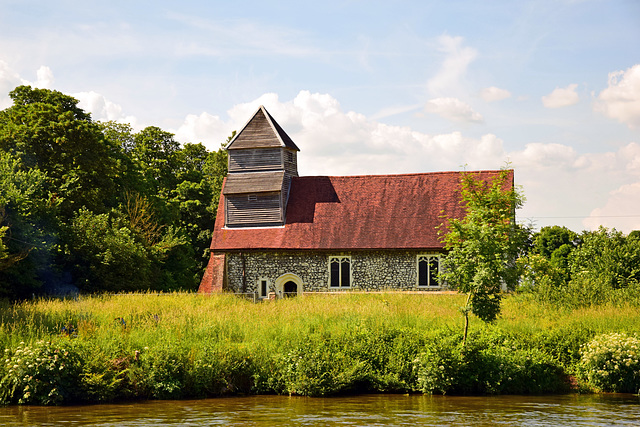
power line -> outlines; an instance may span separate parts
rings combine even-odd
[[[598,216],[590,215],[586,215],[584,216],[525,216],[525,218],[538,219],[572,219],[593,218],[640,218],[640,215],[596,215]]]

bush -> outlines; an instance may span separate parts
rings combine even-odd
[[[640,391],[640,339],[636,336],[628,336],[622,333],[612,333],[597,336],[582,348],[582,356],[579,367],[579,375],[586,383],[590,387],[596,391],[636,393]]]
[[[142,376],[138,379],[140,382],[141,388],[139,397],[147,397],[157,399],[178,399],[187,397],[185,386],[187,365],[187,357],[180,350],[173,348],[164,348],[142,353],[140,360],[140,365],[135,374]]]
[[[366,376],[366,366],[361,360],[355,360],[347,355],[346,346],[336,338],[313,336],[281,357],[279,364],[283,372],[285,391],[291,394],[310,396],[324,396],[354,391],[362,391]]]
[[[463,348],[461,337],[453,335],[437,337],[415,361],[418,378],[418,387],[422,392],[430,394],[536,394],[557,392],[566,390],[565,376],[560,366],[553,358],[537,349],[525,349],[499,335],[491,336],[483,336],[475,335]]]
[[[92,345],[90,346],[85,346],[84,358],[84,362],[82,371],[81,384],[83,392],[82,396],[82,400],[88,402],[109,402],[120,399],[137,397],[138,393],[138,389],[134,374],[135,370],[135,366],[132,366],[135,361],[133,357],[121,355],[120,357],[114,357],[98,347]]]
[[[188,396],[197,397],[206,397],[236,394],[250,394],[254,388],[254,380],[256,368],[252,355],[243,348],[226,347],[219,349],[207,349],[197,357],[192,355],[186,369],[185,392]]]
[[[4,368],[0,382],[0,403],[6,404],[10,403],[27,404],[56,405],[77,400],[80,387],[80,358],[76,350],[70,343],[39,341],[30,346],[22,343],[12,352],[9,348],[4,350]]]

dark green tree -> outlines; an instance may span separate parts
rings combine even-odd
[[[13,106],[0,112],[0,150],[10,152],[21,160],[21,167],[26,169],[37,168],[47,175],[47,187],[61,203],[60,214],[67,218],[83,206],[95,212],[104,212],[113,201],[114,191],[113,181],[117,171],[117,164],[115,158],[116,147],[109,145],[97,125],[91,120],[90,116],[77,106],[78,100],[59,92],[43,89],[34,89],[28,86],[21,86],[9,93],[14,102]]]
[[[464,327],[463,346],[466,342],[470,312],[486,322],[494,321],[499,314],[502,295],[501,291],[502,285],[513,289],[517,280],[516,258],[522,253],[530,230],[515,223],[515,210],[521,207],[524,200],[523,195],[510,184],[509,170],[503,170],[490,181],[483,180],[473,173],[463,173],[460,185],[461,202],[466,210],[466,215],[462,218],[447,218],[441,229],[447,253],[444,259],[439,278],[453,288],[467,295],[465,306],[461,308],[465,321]]]
[[[227,172],[227,155],[223,149],[211,153],[201,144],[179,144],[172,134],[152,125],[137,133],[128,124],[92,122],[91,115],[79,108],[77,99],[56,91],[20,86],[10,93],[14,105],[0,112],[0,266],[0,294],[12,297],[30,295],[42,284],[74,284],[84,291],[127,291],[141,289],[195,289],[205,266],[222,182]]]
[[[170,191],[175,188],[178,182],[178,176],[181,164],[180,153],[181,149],[179,143],[174,139],[174,135],[155,126],[151,126],[146,128],[134,135],[134,145],[131,151],[131,155],[134,159],[144,178],[147,188],[146,190],[148,194],[157,194],[161,197],[168,198]]]
[[[38,290],[42,283],[42,273],[50,268],[53,241],[58,237],[51,230],[57,206],[45,189],[46,175],[37,168],[26,169],[22,167],[20,159],[0,149],[0,296],[24,297]]]

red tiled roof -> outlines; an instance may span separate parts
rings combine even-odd
[[[465,213],[459,202],[459,187],[461,172],[438,172],[418,174],[392,175],[293,177],[284,227],[229,229],[224,228],[224,200],[220,201],[211,247],[213,251],[258,249],[305,250],[410,249],[442,249],[437,228],[441,223],[443,214],[452,217],[462,217]],[[483,179],[495,177],[500,171],[482,171],[476,173]],[[509,171],[511,186],[513,183],[513,171]]]

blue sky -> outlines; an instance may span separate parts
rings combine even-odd
[[[235,129],[239,129],[262,103],[300,147],[300,174],[342,175],[501,168],[509,161],[528,200],[518,217],[537,226],[559,224],[578,231],[603,225],[627,232],[640,227],[640,2],[633,0],[483,1],[327,1],[323,2],[191,1],[128,1],[95,2],[0,0],[0,109],[12,104],[6,93],[21,83],[50,88],[76,96],[95,119],[127,122],[139,129],[153,124],[174,133],[181,142],[202,142],[214,150]]]

